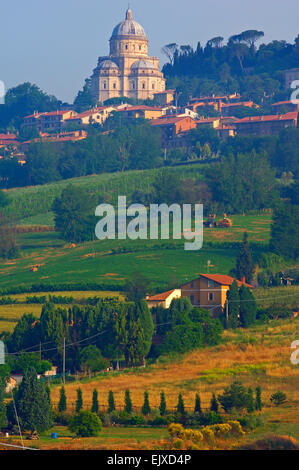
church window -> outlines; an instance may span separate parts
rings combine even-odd
[[[106,82],[104,82],[104,89],[106,89],[107,85],[106,86]]]
[[[126,43],[125,47],[126,51],[128,49],[128,45]]]
[[[142,88],[143,89],[145,89],[145,83],[143,81]]]
[[[114,83],[113,86],[114,89],[116,89],[116,83]]]
[[[152,84],[152,88],[154,91],[155,87],[155,83]]]

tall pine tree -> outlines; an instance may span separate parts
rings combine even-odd
[[[240,303],[239,290],[238,285],[236,281],[234,281],[227,292],[228,311],[227,328],[237,328],[238,324],[238,319],[240,307]]]
[[[236,263],[236,270],[237,278],[242,281],[244,280],[247,283],[251,283],[254,273],[254,264],[252,260],[252,256],[251,251],[248,240],[248,235],[245,231],[243,241],[240,248],[237,258]]]
[[[240,322],[242,327],[247,328],[255,322],[256,318],[257,307],[255,299],[252,293],[248,287],[244,285],[242,285],[239,291],[240,299]]]
[[[36,370],[33,368],[29,368],[25,372],[16,396],[16,405],[22,428],[27,430],[36,431],[43,431],[48,429],[52,426],[51,413],[51,407],[46,389],[43,383],[38,380]]]

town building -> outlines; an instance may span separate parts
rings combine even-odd
[[[293,101],[282,101],[274,103],[272,105],[274,112],[278,114],[284,114],[286,113],[299,111],[299,99],[297,103]]]
[[[167,148],[173,148],[187,145],[186,144],[186,139],[181,139],[182,135],[184,138],[190,130],[195,129],[197,125],[195,120],[188,116],[166,116],[151,121],[151,125],[156,126],[161,129],[161,141],[162,147]]]
[[[221,314],[225,305],[227,292],[235,279],[228,275],[212,274],[200,274],[200,277],[189,282],[181,286],[181,296],[189,298],[193,306],[209,309],[213,317]],[[237,283],[240,288],[243,284],[250,288],[254,287],[238,280]]]
[[[140,105],[136,106],[132,106],[117,110],[117,112],[121,113],[124,117],[124,118],[133,119],[143,118],[144,119],[156,119],[160,118],[163,114],[164,113],[162,109],[158,107],[151,107],[143,105]]]
[[[77,116],[76,112],[72,110],[59,110],[55,111],[38,113],[40,112],[35,112],[31,115],[25,117],[23,123],[24,128],[35,128],[39,132],[43,133],[51,131],[56,131],[60,132],[62,131],[66,121],[71,118]]]
[[[65,124],[71,123],[79,125],[83,125],[98,124],[102,125],[105,121],[116,109],[116,107],[110,106],[104,106],[102,107],[96,107],[78,114],[77,115],[66,120]]]
[[[94,70],[91,79],[91,92],[96,101],[103,103],[109,99],[119,97],[126,97],[143,100],[154,97],[155,93],[165,91],[165,80],[159,68],[159,58],[148,56],[148,39],[142,26],[133,19],[133,15],[131,9],[127,9],[125,20],[119,23],[114,29],[110,41],[110,51],[109,56],[99,57],[97,66]]]
[[[275,115],[255,116],[247,117],[235,121],[234,125],[236,128],[237,134],[242,135],[253,135],[257,136],[266,135],[275,135],[280,133],[284,129],[290,127],[297,127],[298,112],[292,112],[281,115]]]

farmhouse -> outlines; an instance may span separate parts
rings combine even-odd
[[[209,309],[214,317],[222,313],[222,309],[224,308],[226,300],[226,294],[235,279],[228,275],[214,274],[200,274],[200,277],[181,286],[181,293],[182,297],[189,297],[189,298],[193,306]],[[237,280],[238,285],[240,288],[243,284],[253,289],[253,286]]]
[[[173,299],[180,298],[181,296],[181,290],[179,289],[174,289],[169,291],[168,291],[152,296],[147,296],[146,298],[149,309],[150,308],[158,306],[162,306],[164,308],[169,308],[170,305]]]

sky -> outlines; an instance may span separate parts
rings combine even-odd
[[[37,85],[46,92],[64,101],[72,102],[77,93],[96,66],[98,57],[109,53],[109,41],[113,29],[124,17],[129,2],[125,0],[1,0],[0,53],[0,80],[4,81],[6,89],[28,81]],[[210,39],[216,36],[222,36],[226,39],[247,29],[257,29],[266,32],[262,42],[268,42],[274,39],[292,42],[299,33],[299,4],[298,0],[148,0],[131,0],[130,4],[134,19],[144,27],[149,40],[150,55],[159,56],[163,65],[165,58],[160,50],[164,45],[174,42],[181,45],[189,44],[196,47],[198,40],[203,45]]]

